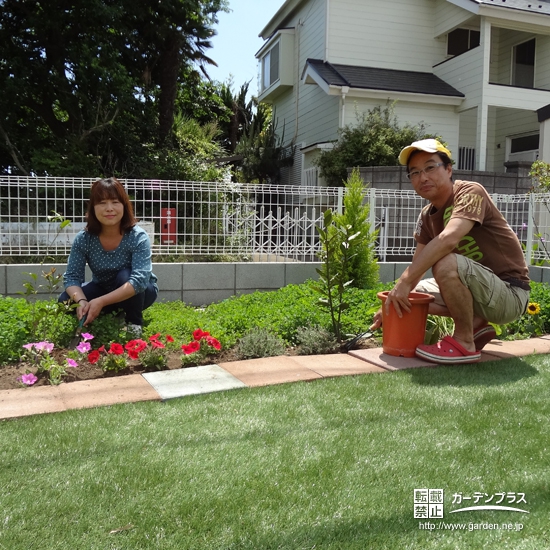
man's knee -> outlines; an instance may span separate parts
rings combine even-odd
[[[444,278],[453,277],[458,277],[458,267],[455,254],[448,254],[436,262],[432,267],[432,272],[434,277],[438,282]]]

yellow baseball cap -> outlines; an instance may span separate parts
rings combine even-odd
[[[440,152],[446,154],[450,158],[452,158],[450,150],[445,147],[437,139],[425,139],[414,142],[410,145],[404,148],[399,155],[399,163],[402,165],[407,165],[410,155],[415,151],[419,150],[430,153]]]

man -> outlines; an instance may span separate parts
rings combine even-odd
[[[420,213],[414,235],[417,244],[412,262],[398,280],[385,301],[386,314],[392,306],[400,317],[411,309],[408,296],[411,291],[426,292],[435,296],[435,301],[429,305],[429,314],[448,316],[454,320],[455,327],[454,334],[433,345],[419,345],[416,350],[416,356],[436,363],[445,364],[473,363],[480,360],[481,350],[496,334],[490,323],[506,324],[522,316],[528,304],[530,288],[527,267],[519,240],[491,199],[483,186],[474,182],[452,181],[452,169],[451,152],[436,139],[424,139],[404,148],[399,155],[399,163],[407,166],[408,176],[416,193],[430,202]],[[382,325],[382,310],[375,314],[371,330]],[[420,280],[431,267],[434,279]]]

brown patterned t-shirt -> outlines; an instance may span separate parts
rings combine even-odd
[[[419,243],[426,245],[442,231],[451,218],[471,219],[475,224],[469,233],[460,240],[454,252],[472,259],[489,268],[501,279],[514,278],[529,282],[528,271],[520,242],[501,213],[492,201],[485,188],[478,183],[456,180],[453,186],[453,194],[443,208],[437,210],[430,204],[423,208],[419,216],[413,238]]]

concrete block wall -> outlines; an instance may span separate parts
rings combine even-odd
[[[474,181],[483,185],[489,193],[514,194],[523,194],[528,193],[532,185],[532,181],[525,169],[514,167],[517,171],[498,172],[472,171],[453,169],[453,180],[461,180]],[[390,166],[388,167],[360,167],[360,176],[364,182],[370,184],[373,188],[403,190],[412,190],[411,184],[406,175],[407,171],[406,167],[398,166]],[[509,163],[513,165],[522,163]]]
[[[278,263],[252,263],[155,263],[153,269],[159,280],[159,301],[180,301],[193,306],[208,305],[231,297],[259,291],[272,291],[291,284],[300,284],[309,279],[318,279],[316,268],[320,268],[320,263]],[[16,298],[22,297],[18,292],[24,291],[23,282],[33,280],[25,273],[33,273],[38,276],[35,286],[46,283],[41,274],[55,268],[57,273],[64,273],[66,264],[47,264],[41,265],[14,264],[0,266],[0,295]],[[379,263],[379,274],[381,282],[392,282],[400,276],[409,264],[404,262]],[[530,274],[532,281],[550,283],[550,268],[531,266]],[[36,298],[44,299],[49,297],[46,289],[42,288]],[[88,280],[92,275],[87,271]],[[427,272],[426,277],[432,276]]]

